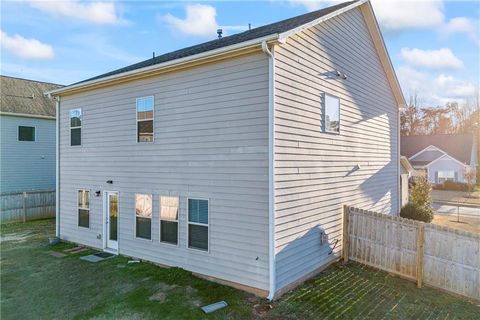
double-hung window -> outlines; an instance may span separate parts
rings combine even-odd
[[[137,142],[154,142],[154,96],[139,98],[136,101],[137,123]]]
[[[178,245],[178,216],[179,202],[179,198],[177,197],[162,196],[160,199],[160,241],[163,242]]]
[[[142,194],[135,194],[135,219],[136,237],[139,238],[151,240],[151,231],[152,223],[151,225],[152,215],[152,195]]]
[[[89,202],[89,198],[90,192],[87,190],[78,190],[78,200],[77,198],[78,206],[78,226],[82,227],[89,228],[89,215],[90,211]]]
[[[204,251],[208,251],[209,245],[209,230],[208,232],[209,224],[209,207],[208,200],[192,199],[188,199],[188,247]]]
[[[18,141],[35,141],[35,127],[27,126],[19,126],[18,129]]]
[[[340,98],[336,97],[326,94],[324,94],[324,131],[328,132],[339,133],[340,129]]]
[[[77,146],[81,145],[82,141],[82,109],[78,108],[76,109],[70,110],[70,145],[73,146]]]
[[[444,183],[444,182],[449,180],[451,181],[455,181],[455,172],[453,171],[438,171],[438,183]]]

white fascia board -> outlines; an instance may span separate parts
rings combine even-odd
[[[432,151],[427,149],[432,148],[433,148],[442,153],[447,154],[446,152],[437,147],[433,145],[430,145],[422,149],[410,157],[409,160],[413,160],[413,158],[417,157],[417,156],[426,151]]]
[[[150,71],[157,70],[196,61],[223,54],[240,50],[249,47],[257,45],[261,45],[262,42],[267,41],[273,41],[278,39],[278,34],[274,34],[259,38],[212,50],[207,51],[193,55],[160,63],[142,68],[124,72],[117,74],[96,79],[68,86],[43,93],[46,95],[53,95],[53,96],[72,90],[92,86],[106,82],[129,77],[135,75],[139,75]]]
[[[455,158],[450,155],[446,153],[444,155],[439,157],[426,165],[425,167],[429,167],[430,166],[434,163],[444,158],[449,158],[459,164],[464,167],[469,166],[466,164],[461,162]]]

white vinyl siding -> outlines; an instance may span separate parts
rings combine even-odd
[[[119,253],[169,266],[177,266],[190,271],[266,290],[268,286],[268,63],[266,55],[260,52],[193,68],[62,97],[60,105],[60,225],[61,238],[101,249],[102,217],[103,203],[101,197],[91,197],[90,230],[76,227],[76,198],[72,198],[73,190],[89,186],[94,190],[111,190],[119,192],[119,224],[118,235]],[[188,208],[187,199],[209,199],[209,252],[189,249],[187,241]],[[163,195],[179,197],[179,230],[177,247],[160,243],[159,197]],[[136,98],[155,96],[154,143],[136,143]],[[135,195],[137,194],[153,194],[152,241],[135,239]],[[82,105],[84,123],[83,148],[69,148],[68,110]],[[113,180],[113,184],[107,184],[106,180]]]
[[[347,204],[388,214],[397,214],[399,188],[398,155],[398,111],[394,97],[362,16],[360,9],[354,9],[306,30],[288,39],[285,45],[275,46],[275,95],[275,242],[277,291],[338,257],[341,251],[342,221],[342,205]],[[340,98],[341,108],[341,134],[330,134],[318,129],[324,118],[322,100],[324,94]],[[323,232],[328,238],[328,243],[321,246],[320,237]],[[347,79],[334,76],[336,70],[348,75]]]
[[[0,117],[0,179],[2,192],[20,192],[38,190],[51,190],[55,189],[55,120],[2,115]],[[35,127],[36,135],[35,142],[30,142],[18,141],[18,126]],[[75,195],[75,191],[72,189],[71,194]]]

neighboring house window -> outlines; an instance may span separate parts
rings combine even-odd
[[[208,200],[188,199],[188,247],[201,250],[208,251],[208,239],[209,209]]]
[[[19,126],[18,129],[18,141],[35,141],[35,127],[25,126]]]
[[[151,240],[151,230],[152,208],[152,195],[140,194],[135,194],[135,211],[136,219],[135,223],[136,227],[136,237],[139,238]]]
[[[324,125],[325,131],[338,133],[340,129],[340,99],[331,95],[325,94],[324,97]]]
[[[153,96],[151,97],[139,98],[136,100],[137,122],[137,142],[153,142],[154,138],[154,100]]]
[[[89,194],[90,194],[88,190],[78,190],[78,226],[82,227],[89,228],[89,215],[90,211],[89,204]]]
[[[160,199],[160,241],[168,243],[178,245],[178,221],[179,197],[172,197],[162,196]]]
[[[82,132],[82,110],[80,108],[76,109],[70,110],[70,142],[71,146],[76,146],[81,145]]]
[[[453,171],[438,171],[438,183],[442,183],[448,180],[453,181],[455,181],[455,172]]]

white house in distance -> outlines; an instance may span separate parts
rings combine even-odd
[[[389,214],[398,214],[400,207],[399,112],[404,100],[369,1],[353,1],[172,52],[47,93],[56,98],[59,117],[57,234],[61,239],[170,266],[177,266],[207,277],[272,299],[340,258],[342,233],[342,206],[348,204]]]
[[[433,135],[401,136],[401,154],[407,157],[417,172],[422,172],[428,177],[428,181],[434,184],[440,184],[448,180],[458,182],[467,183],[464,174],[467,170],[471,170],[475,171],[478,165],[477,152],[477,143],[474,134],[463,133],[465,134],[443,134]]]
[[[61,88],[61,85],[5,76],[0,76],[0,190],[1,194],[39,190],[55,189],[55,103],[43,95],[45,91]]]

